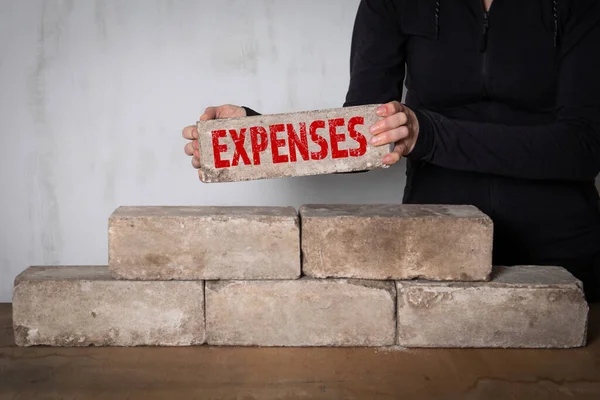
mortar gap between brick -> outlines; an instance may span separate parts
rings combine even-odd
[[[399,344],[399,337],[398,316],[398,305],[399,297],[398,288],[397,284],[395,280],[392,280],[395,296],[393,300],[394,304],[394,315],[393,313],[394,321],[394,342],[393,346],[398,346]]]
[[[207,330],[207,316],[206,318],[207,312],[207,298],[206,294],[207,288],[207,281],[203,279],[203,304],[204,324],[204,339],[202,344],[205,345],[207,344],[208,333]]]
[[[303,266],[304,254],[302,246],[302,231],[303,233],[302,224],[302,219],[300,211],[300,206],[297,211],[298,218],[299,234],[299,244],[300,272],[300,278],[301,280],[304,276],[305,278],[304,270]]]

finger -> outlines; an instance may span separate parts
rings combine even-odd
[[[396,145],[393,151],[385,156],[384,155],[383,163],[388,165],[392,165],[400,161],[406,150],[406,144],[402,143]]]
[[[184,138],[189,140],[193,140],[198,138],[198,131],[196,126],[187,126],[189,127],[184,128],[182,134]]]
[[[407,126],[400,126],[400,127],[385,132],[372,137],[370,140],[370,144],[377,146],[388,145],[386,144],[394,143],[407,138],[409,134],[409,130]]]
[[[207,107],[205,111],[200,118],[201,121],[204,121],[216,119],[217,115],[217,108],[215,107]]]
[[[396,163],[400,160],[400,155],[397,153],[395,151],[384,156],[383,161],[384,164],[387,165],[392,165]]]
[[[369,130],[371,134],[376,135],[402,126],[406,124],[408,120],[408,117],[405,112],[399,112],[377,122],[371,126]]]
[[[400,102],[396,101],[392,101],[392,102],[387,103],[380,106],[376,111],[377,116],[386,117],[392,115],[401,111],[405,111],[403,106]]]
[[[392,153],[396,153],[397,154],[401,157],[405,156],[407,152],[407,143],[403,141],[397,144],[396,145]]]
[[[200,157],[200,155],[199,150],[194,150],[193,155],[193,156],[199,159]]]
[[[194,150],[195,150],[193,146],[193,142],[190,142],[186,144],[184,148],[184,151],[186,155],[191,156],[194,154]]]
[[[192,165],[195,169],[199,169],[201,165],[200,163],[200,159],[196,157],[193,157],[192,160]]]

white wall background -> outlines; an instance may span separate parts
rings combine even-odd
[[[183,151],[182,127],[194,123],[206,106],[224,103],[246,104],[264,113],[284,112],[342,106],[347,87],[350,38],[358,0],[26,0],[0,0],[0,302],[10,301],[14,276],[30,265],[107,264],[107,218],[120,205],[298,205],[311,202],[400,202],[404,183],[403,166],[367,174],[286,179],[232,184],[201,184]]]

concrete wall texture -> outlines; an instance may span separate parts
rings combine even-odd
[[[310,177],[229,184],[201,185],[184,152],[180,129],[194,123],[206,106],[224,103],[245,104],[265,113],[286,112],[335,107],[343,104],[348,81],[348,63],[351,31],[358,0],[33,0],[0,2],[0,302],[10,301],[14,276],[29,265],[107,264],[107,216],[120,205],[297,205],[313,202],[400,203],[404,184],[404,165],[365,174]]]

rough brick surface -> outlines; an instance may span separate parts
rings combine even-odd
[[[114,275],[122,279],[145,280],[262,279],[297,279],[300,275],[300,253],[298,217],[296,210],[291,207],[121,207],[114,212],[110,219],[109,234],[109,267]]]
[[[329,280],[313,280],[304,278],[296,281],[255,281],[207,282],[206,291],[206,301],[207,343],[217,345],[296,346],[378,346],[393,345],[395,340],[395,288],[392,282]]]
[[[198,122],[199,142],[201,166],[201,179],[205,182],[220,182],[241,181],[294,176],[302,176],[375,169],[385,167],[382,163],[383,156],[389,152],[389,146],[376,147],[367,143],[371,135],[368,131],[369,127],[380,119],[375,112],[377,105],[368,105],[315,111],[202,121]]]
[[[564,269],[556,267],[523,266],[519,267],[496,267],[492,282],[461,283],[412,281],[397,282],[398,296],[398,345],[409,347],[466,347],[563,348],[585,346],[587,333],[588,308],[580,282]]]
[[[203,282],[147,282],[119,281],[112,278],[107,267],[30,267],[16,278],[13,296],[13,321],[16,344],[22,346],[48,345],[53,346],[182,346],[202,344],[205,338]]]
[[[306,205],[300,208],[302,231],[303,270],[306,275],[319,278],[331,277],[373,279],[403,279],[422,278],[434,280],[454,280],[467,281],[488,280],[491,272],[493,228],[492,220],[473,206],[422,205]]]

